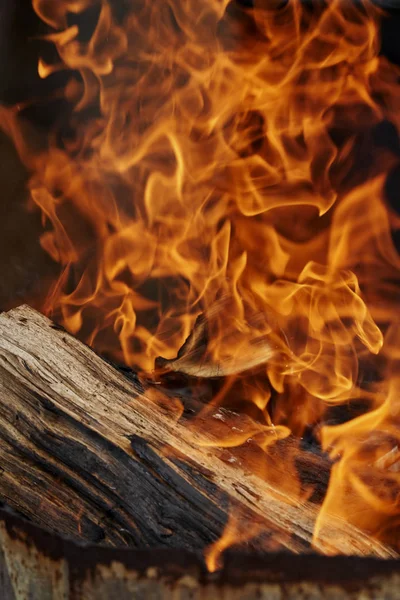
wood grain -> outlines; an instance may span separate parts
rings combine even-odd
[[[309,548],[316,516],[316,506],[296,502],[290,495],[272,487],[227,459],[228,450],[200,447],[185,424],[170,417],[167,410],[149,399],[134,376],[126,376],[46,318],[26,305],[0,315],[0,489],[9,505],[36,522],[71,537],[114,546],[203,548],[219,536],[226,521],[228,507],[242,512],[272,534],[273,544],[298,553]],[[324,537],[319,540],[317,549],[331,554],[340,553],[386,557],[395,555],[394,551],[334,518],[324,529]]]
[[[148,550],[105,548],[72,543],[49,533],[0,507],[0,587],[2,600],[63,600],[102,599],[135,600],[149,598],[156,600],[215,600],[219,598],[233,600],[292,600],[296,599],[331,600],[374,600],[378,599],[397,600],[399,596],[400,569],[399,560],[337,556],[331,557],[314,554],[296,555],[281,552],[261,555],[250,553],[229,552],[224,557],[224,565],[220,572],[208,574],[201,556],[186,551],[169,549]]]

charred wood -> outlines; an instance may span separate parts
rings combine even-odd
[[[268,533],[264,547],[279,547],[299,552],[309,549],[317,511],[313,504],[302,504],[226,459],[229,450],[199,446],[184,423],[170,415],[167,402],[155,402],[148,390],[144,391],[133,377],[113,367],[76,339],[27,306],[0,315],[0,487],[5,502],[32,520],[56,532],[77,539],[114,546],[204,548],[221,534],[230,509],[246,515]],[[388,557],[394,554],[390,549],[334,518],[318,548],[326,552]]]

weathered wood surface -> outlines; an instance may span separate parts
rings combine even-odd
[[[228,506],[249,513],[253,523],[258,520],[273,536],[274,545],[299,553],[309,547],[316,515],[316,507],[297,503],[289,494],[275,489],[227,459],[227,450],[199,447],[185,424],[171,418],[163,407],[148,399],[137,382],[118,371],[77,340],[28,307],[24,306],[0,315],[0,490],[6,502],[41,525],[46,525],[63,534],[97,543],[143,547],[203,548],[222,533]],[[393,551],[334,518],[317,544],[323,552],[381,556],[395,556]]]
[[[214,600],[218,598],[233,600],[355,600],[398,599],[400,586],[400,561],[353,557],[328,557],[314,554],[298,555],[279,553],[260,555],[229,554],[225,556],[224,567],[219,573],[208,574],[199,555],[177,550],[122,550],[79,545],[63,540],[0,508],[0,588],[2,600],[108,600],[112,599],[127,600],[150,598],[154,600]]]

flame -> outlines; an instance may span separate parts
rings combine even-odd
[[[252,438],[263,458],[255,469],[263,478],[271,478],[267,457],[275,443],[289,437],[299,441],[310,426],[335,463],[314,535],[319,536],[327,514],[335,513],[397,546],[388,524],[399,521],[397,390],[400,383],[393,366],[393,338],[400,263],[391,234],[400,224],[385,199],[388,172],[399,163],[391,148],[374,147],[374,128],[389,122],[400,131],[400,70],[380,55],[379,25],[383,13],[371,0],[304,3],[294,0],[283,3],[255,0],[251,8],[229,0],[127,0],[121,10],[110,0],[32,0],[35,11],[50,28],[46,40],[58,50],[59,63],[38,62],[42,79],[61,69],[70,75],[63,94],[72,108],[67,130],[54,131],[40,151],[9,117],[3,121],[31,172],[30,197],[43,214],[42,246],[61,269],[43,309],[99,351],[151,376],[174,370],[191,377],[218,379],[210,399],[190,424],[200,444],[224,447],[243,446]],[[284,486],[295,486],[298,499],[311,492],[302,489],[294,463],[296,452],[289,453]],[[96,17],[91,35],[83,34],[79,20],[91,10]],[[240,427],[220,425],[226,408],[241,416]],[[184,408],[175,400],[173,411],[179,419]],[[364,406],[362,415],[351,414],[356,404]],[[373,364],[374,378],[367,380]]]
[[[252,523],[249,524],[248,519],[236,512],[231,512],[222,535],[218,540],[207,547],[204,553],[208,570],[212,573],[216,571],[222,567],[222,553],[228,548],[236,544],[242,544],[254,538],[260,531],[256,524]]]

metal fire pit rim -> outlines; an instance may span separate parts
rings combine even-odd
[[[400,559],[383,559],[371,557],[347,556],[340,555],[328,556],[312,552],[298,555],[283,551],[259,554],[244,552],[225,551],[222,569],[212,574],[207,569],[201,552],[194,552],[186,549],[156,548],[114,548],[75,541],[54,533],[27,520],[16,513],[4,503],[0,503],[0,520],[4,525],[10,539],[20,541],[53,561],[66,560],[74,577],[83,578],[89,572],[93,572],[100,566],[109,566],[115,563],[121,564],[126,570],[136,572],[139,577],[148,577],[151,572],[172,582],[192,574],[196,580],[203,584],[228,585],[240,587],[249,583],[278,583],[297,584],[305,581],[317,584],[334,585],[340,582],[341,587],[351,589],[374,580],[396,576],[400,577]]]

